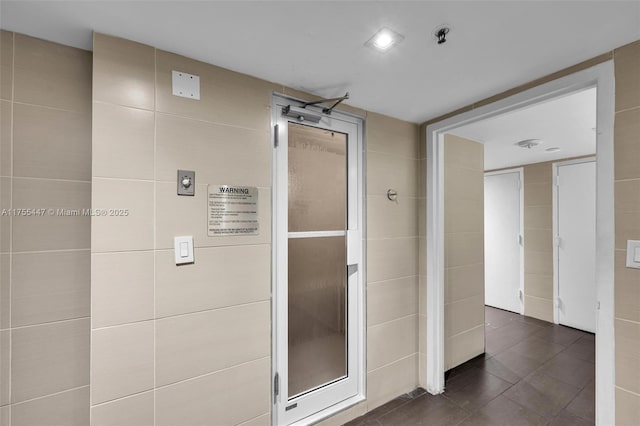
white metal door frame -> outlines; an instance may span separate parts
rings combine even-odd
[[[614,62],[610,60],[584,70],[557,79],[429,125],[425,129],[426,136],[427,170],[426,178],[427,198],[427,242],[426,257],[419,260],[427,265],[427,288],[426,301],[429,314],[423,325],[427,338],[426,370],[421,370],[420,383],[432,394],[442,393],[444,389],[444,220],[443,213],[444,197],[443,184],[444,178],[443,155],[444,134],[458,127],[592,87],[597,87],[597,245],[596,274],[598,310],[596,349],[596,424],[615,425],[615,345],[614,322],[614,257],[615,251],[614,214],[614,157],[613,140],[615,93]]]
[[[524,315],[525,304],[524,289],[524,275],[525,277],[524,268],[524,168],[522,167],[508,169],[489,172],[485,172],[484,177],[505,174],[518,173],[519,184],[518,188],[519,192],[519,273],[519,286],[520,314]],[[485,281],[485,287],[487,285]]]
[[[559,219],[558,198],[559,194],[558,187],[558,176],[560,167],[569,165],[596,162],[596,157],[586,157],[582,158],[562,161],[552,163],[552,175],[553,179],[552,200],[552,226],[553,248],[553,319],[555,324],[559,324],[560,319],[559,304],[559,254],[557,237],[559,237]]]
[[[288,171],[287,167],[288,123],[297,121],[282,115],[282,108],[287,105],[300,106],[301,101],[274,92],[272,100],[273,145],[272,244],[272,405],[272,425],[305,425],[314,423],[365,399],[365,285],[365,228],[364,195],[363,118],[333,110],[332,115],[323,115],[321,121],[316,124],[305,121],[304,125],[348,134],[348,206],[347,231],[288,232]],[[345,235],[347,239],[347,264],[354,265],[347,278],[348,310],[347,322],[348,332],[348,378],[319,388],[289,400],[287,379],[288,351],[287,337],[288,315],[288,297],[286,287],[288,273],[286,263],[289,238],[323,237]],[[336,394],[350,395],[336,402]],[[286,410],[296,403],[295,409]]]

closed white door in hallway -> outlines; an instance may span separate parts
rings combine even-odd
[[[591,160],[579,162],[559,163],[554,165],[556,180],[554,203],[554,231],[556,236],[554,261],[555,265],[556,305],[555,319],[558,323],[594,333],[596,326],[596,296],[595,273],[596,249],[596,162]]]
[[[494,307],[522,314],[522,271],[522,225],[522,168],[485,174],[484,198],[485,222],[485,304]]]

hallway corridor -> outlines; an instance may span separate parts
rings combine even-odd
[[[552,425],[556,426],[593,425],[595,420],[595,335],[570,328],[553,324],[490,307],[485,307],[486,353],[467,362],[449,371],[446,376],[446,390],[444,394],[435,396],[428,394],[422,389],[401,396],[390,402],[347,424],[351,426],[454,425]]]

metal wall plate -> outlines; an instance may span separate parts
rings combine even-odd
[[[195,171],[178,170],[177,175],[177,195],[190,196],[195,196]]]
[[[199,76],[186,73],[179,71],[172,70],[172,95],[178,96],[196,100],[200,100],[200,83]]]

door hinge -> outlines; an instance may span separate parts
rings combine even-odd
[[[274,147],[278,147],[279,145],[279,125],[277,124],[275,125],[274,126]]]
[[[280,391],[279,386],[279,373],[276,372],[274,376],[273,390],[274,394],[274,405],[277,401],[277,398],[279,394]]]
[[[518,236],[518,244],[519,246],[523,246],[524,242],[523,241],[523,237],[520,233]]]
[[[556,175],[555,178],[555,186],[559,187],[560,186],[559,181],[559,175]]]

